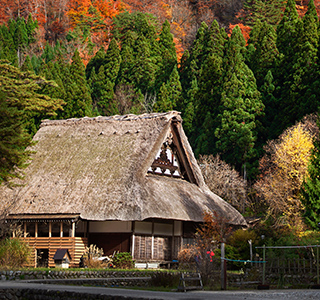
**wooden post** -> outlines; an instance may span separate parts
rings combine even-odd
[[[152,221],[152,228],[151,235],[152,233],[151,240],[151,259],[155,258],[154,257],[154,221]]]
[[[319,248],[317,244],[317,284],[319,284]]]
[[[63,222],[60,222],[60,237],[63,237]]]
[[[263,246],[263,274],[262,283],[264,286],[265,282],[265,275],[266,263],[265,261],[266,257],[265,253],[266,249],[264,244]]]
[[[24,224],[24,237],[27,237],[27,225],[25,221]]]
[[[52,222],[49,222],[49,237],[52,237]]]
[[[35,237],[38,237],[38,224],[39,223],[35,222]]]
[[[72,237],[75,237],[75,231],[76,227],[75,224],[76,226],[75,222],[72,222]]]
[[[252,263],[253,257],[252,244],[252,240],[251,239],[249,240],[248,241],[250,248],[250,254],[251,266],[254,264]]]
[[[226,290],[226,268],[225,251],[225,243],[222,242],[221,245],[221,288],[222,290]]]
[[[132,245],[131,250],[132,258],[134,259],[135,243],[135,221],[132,221]]]
[[[171,254],[171,260],[173,260],[175,251],[175,246],[174,248],[175,244],[175,222],[173,219],[172,230],[172,239]]]

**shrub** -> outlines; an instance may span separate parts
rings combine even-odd
[[[96,245],[92,244],[88,247],[86,247],[84,252],[82,256],[82,262],[83,266],[90,268],[98,268],[102,267],[102,261],[98,260],[98,258],[103,256],[103,250],[102,248],[98,248]]]
[[[127,252],[121,252],[116,254],[115,254],[113,259],[113,263],[115,267],[115,268],[124,269],[130,269],[134,268],[134,262],[132,258],[131,253]]]
[[[7,269],[11,268],[12,269],[19,268],[21,267],[29,261],[31,253],[31,250],[29,246],[18,238],[6,238],[0,241],[0,267]]]

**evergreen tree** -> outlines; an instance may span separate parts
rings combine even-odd
[[[114,92],[113,90],[114,84],[106,75],[104,66],[100,66],[98,74],[95,75],[94,69],[92,70],[92,74],[89,78],[96,78],[92,85],[92,98],[94,103],[101,115],[114,115],[119,113],[118,109],[117,104],[114,98]]]
[[[136,12],[130,13],[126,11],[117,15],[113,19],[113,29],[112,31],[113,37],[120,42],[122,46],[124,44],[129,45],[127,38],[129,37],[135,40],[140,36],[144,36],[148,41],[153,52],[153,55],[158,53],[157,31],[158,25],[156,18],[150,14],[140,12]],[[129,31],[132,34],[128,35]],[[132,40],[130,45],[133,45]]]
[[[189,78],[191,76],[189,62],[190,55],[188,49],[186,49],[181,59],[180,64],[179,73],[180,77],[180,81],[182,88],[182,97],[183,101],[177,104],[177,110],[181,111],[184,122],[184,128],[186,132],[187,136],[191,137],[191,133],[195,130],[193,124],[195,113],[195,109],[194,105],[196,94],[198,91],[198,87],[197,78],[193,75],[193,80]]]
[[[19,177],[22,175],[19,170],[24,168],[28,165],[27,162],[29,158],[30,151],[24,149],[32,144],[32,139],[25,129],[25,121],[23,118],[23,112],[16,107],[10,106],[4,94],[0,91],[0,158],[1,162],[0,167],[0,184],[9,181],[10,178]]]
[[[170,24],[167,20],[163,23],[161,32],[159,38],[159,51],[160,49],[159,56],[160,54],[159,65],[160,63],[159,73],[157,76],[157,81],[158,85],[167,81],[174,67],[177,63],[177,57],[176,52],[175,45],[173,41],[173,36],[170,32]]]
[[[18,17],[16,21],[14,20],[10,20],[8,24],[9,30],[11,35],[12,35],[14,46],[14,48],[16,51],[18,61],[18,65],[21,66],[23,62],[23,56],[26,49],[30,44],[30,43],[35,42],[34,36],[34,32],[37,26],[36,20],[35,22],[33,22],[31,17],[28,18],[27,23],[24,18],[22,18]]]
[[[202,63],[203,63],[203,57],[205,53],[206,39],[208,36],[208,25],[204,22],[202,22],[200,28],[198,29],[196,37],[193,43],[192,50],[190,54],[189,64],[194,66],[193,67],[190,71],[198,78]]]
[[[318,22],[313,1],[309,2],[308,12],[303,19],[299,19],[295,6],[295,1],[289,0],[286,9],[283,19],[280,23],[277,30],[277,45],[280,52],[280,58],[277,70],[273,73],[277,86],[282,88],[277,90],[275,95],[279,100],[279,111],[274,121],[278,124],[279,133],[302,118],[306,114],[316,110],[319,103],[317,99],[317,91],[313,86],[313,82],[318,82],[318,74],[316,71],[317,61],[318,35],[317,26]]]
[[[215,141],[214,130],[217,125],[216,121],[218,113],[218,108],[220,104],[223,68],[223,63],[224,47],[226,40],[225,31],[219,27],[218,23],[215,20],[207,33],[204,43],[204,48],[198,82],[198,92],[195,98],[194,107],[197,117],[194,122],[195,131],[194,132],[194,136],[191,137],[191,141],[195,140],[194,145],[196,154],[207,154],[215,152]]]
[[[47,63],[53,60],[54,60],[55,56],[56,56],[55,53],[54,48],[48,43],[50,42],[47,42],[43,52],[41,56],[41,57],[45,64],[46,63]]]
[[[97,52],[90,60],[86,67],[86,78],[89,78],[91,74],[93,67],[95,70],[99,70],[99,68],[103,65],[105,65],[105,59],[106,53],[103,46]]]
[[[299,18],[295,5],[295,0],[288,0],[284,14],[282,19],[277,27],[277,47],[280,52],[281,53],[289,57],[291,54],[291,58],[294,55],[295,51],[297,35],[296,28],[296,24]]]
[[[269,70],[273,71],[279,58],[279,52],[276,45],[276,40],[277,36],[275,31],[273,27],[265,22],[263,24],[258,20],[250,34],[250,38],[248,42],[246,57],[246,61],[249,67],[254,73],[259,88],[263,85],[265,76],[266,76]]]
[[[245,41],[238,26],[233,29],[232,35],[226,44],[225,51],[225,56],[223,60],[225,68],[224,71],[220,110],[218,117],[219,124],[215,131],[215,135],[217,138],[216,146],[225,161],[232,164],[238,168],[242,167],[248,160],[253,158],[255,154],[253,150],[257,134],[255,131],[256,123],[256,117],[260,115],[264,109],[261,99],[261,97],[256,85],[256,81],[252,72],[245,63],[243,56]]]
[[[158,36],[157,34],[158,24],[153,15],[138,12],[132,13],[125,12],[118,15],[114,18],[113,36],[121,43],[121,56],[122,58],[115,89],[123,91],[130,91],[139,98],[139,101],[143,102],[151,96],[154,98],[161,83],[157,78],[161,64]]]
[[[196,78],[193,78],[195,79],[191,82],[191,86],[188,92],[187,97],[184,102],[183,104],[184,110],[182,114],[183,118],[184,125],[184,129],[187,135],[190,136],[192,135],[195,128],[194,128],[193,124],[195,117],[195,108],[194,106],[196,94],[197,94],[199,89],[198,87]],[[182,102],[180,105],[181,106]]]
[[[114,84],[118,75],[119,69],[120,69],[121,59],[119,46],[117,44],[115,39],[112,39],[109,45],[106,55],[104,59],[105,61],[103,65],[104,65],[106,76],[110,82]]]
[[[54,83],[34,74],[30,72],[23,72],[6,61],[0,61],[0,158],[1,162],[0,167],[0,182],[7,181],[12,177],[20,177],[21,173],[15,167],[21,168],[26,167],[30,152],[24,149],[31,144],[32,140],[31,136],[27,133],[26,128],[31,119],[38,115],[54,115],[56,110],[62,108],[63,101],[59,99],[53,99],[38,92],[43,86],[50,85],[55,85]]]
[[[9,61],[15,65],[16,66],[18,66],[18,60],[12,35],[10,33],[8,27],[4,24],[0,26],[0,59],[5,59]]]
[[[304,215],[306,223],[316,230],[319,230],[320,216],[320,180],[319,176],[320,172],[320,140],[318,136],[314,143],[314,147],[312,151],[308,168],[308,176],[304,179],[301,190],[301,201],[305,208]]]
[[[315,89],[312,83],[319,80],[318,67],[318,44],[319,40],[318,25],[318,18],[315,6],[313,0],[310,0],[308,6],[308,10],[300,23],[301,25],[298,30],[299,44],[295,59],[296,62],[293,67],[293,81],[291,85],[291,96],[293,99],[294,104],[290,113],[291,115],[295,116],[295,119],[300,119],[307,114],[317,111],[320,103],[319,99],[319,91]]]
[[[270,69],[264,79],[264,84],[260,89],[262,97],[262,101],[265,107],[265,113],[262,119],[262,128],[260,132],[258,143],[261,149],[267,140],[274,139],[275,132],[278,132],[277,124],[274,120],[278,113],[279,105],[278,101],[274,96],[276,88],[273,76]]]
[[[64,69],[64,89],[66,93],[66,104],[63,111],[58,114],[63,118],[82,117],[92,115],[92,101],[87,84],[85,74],[85,68],[82,62],[78,51],[76,50],[73,56],[71,65],[69,69]]]
[[[28,39],[28,45],[32,44],[32,43],[36,42],[35,33],[35,32],[38,27],[38,21],[33,19],[31,14],[29,14],[26,23],[26,28]]]
[[[132,32],[128,32],[127,37],[123,43],[122,44],[120,55],[122,57],[118,74],[118,77],[116,81],[116,85],[121,84],[130,84],[132,80],[131,79],[131,70],[135,60],[134,55],[133,44],[134,46],[134,39],[132,35]]]
[[[284,5],[282,0],[245,0],[243,5],[244,15],[241,19],[243,19],[245,25],[252,26],[258,21],[265,22],[273,26],[275,26],[279,23],[281,19],[282,11]]]
[[[22,66],[21,65],[21,70],[23,71],[27,71],[34,72],[33,66],[31,62],[30,56],[28,55],[27,55],[25,60]]]
[[[179,77],[179,74],[176,66],[175,66],[166,84],[165,83],[161,86],[158,98],[158,100],[155,105],[154,110],[158,112],[162,112],[169,111],[175,109],[178,103],[182,101],[181,95],[182,89]]]
[[[62,76],[60,72],[59,63],[54,63],[51,61],[43,67],[40,75],[44,77],[48,80],[50,80],[54,81],[57,85],[58,86],[51,86],[49,85],[45,86],[41,89],[41,93],[55,99],[62,99],[66,102],[67,102],[66,95],[64,88]]]
[[[140,36],[135,43],[134,50],[136,54],[135,60],[133,65],[130,71],[131,78],[131,82],[134,82],[134,84],[143,94],[150,93],[154,92],[155,89],[156,75],[158,71],[158,65],[156,59],[152,54],[151,46],[147,39],[143,36]]]

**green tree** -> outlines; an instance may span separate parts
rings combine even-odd
[[[8,60],[12,63],[17,66],[18,65],[17,61],[18,61],[13,39],[12,35],[10,34],[9,29],[6,25],[7,24],[4,24],[0,26],[0,59],[4,59]]]
[[[106,75],[104,66],[101,66],[97,75],[96,76],[96,80],[93,84],[93,88],[92,92],[93,100],[97,107],[99,112],[103,115],[114,115],[119,113],[118,109],[117,104],[114,98],[114,92],[113,90],[114,84]],[[93,76],[89,77],[93,79]]]
[[[119,91],[118,98],[122,95],[124,91],[132,91],[135,96],[135,101],[144,102],[151,97],[154,98],[160,87],[162,82],[157,80],[162,61],[160,54],[158,36],[159,26],[154,16],[139,12],[130,13],[126,11],[116,16],[113,20],[113,36],[121,43],[121,52],[120,54],[122,58],[115,89]]]
[[[289,0],[286,9],[284,16],[277,29],[277,44],[280,54],[280,58],[278,66],[275,72],[273,72],[277,86],[282,88],[277,89],[275,95],[279,100],[279,111],[275,119],[280,132],[300,119],[305,115],[316,110],[319,103],[317,96],[318,92],[315,86],[318,81],[317,62],[318,40],[319,39],[317,27],[318,21],[313,1],[309,2],[308,12],[303,19],[298,18],[294,0]]]
[[[223,61],[225,66],[223,78],[223,82],[221,98],[220,111],[218,118],[219,124],[215,131],[215,135],[218,139],[216,143],[217,150],[222,154],[222,159],[240,169],[250,159],[254,158],[254,145],[257,134],[255,131],[256,123],[256,117],[260,115],[264,108],[261,100],[261,96],[257,88],[254,75],[245,63],[243,56],[245,41],[238,26],[236,25],[229,40],[226,44],[225,52],[226,54]]]
[[[305,222],[315,230],[319,230],[320,216],[320,180],[319,176],[320,172],[320,140],[318,136],[314,143],[314,147],[312,150],[308,167],[308,174],[305,178],[302,184],[301,191],[301,200],[304,207],[304,214]],[[319,128],[319,122],[318,125]]]
[[[107,52],[105,56],[105,60],[104,64],[106,76],[113,84],[115,83],[120,67],[121,61],[120,50],[118,45],[115,39],[112,39],[109,45]]]
[[[245,25],[252,26],[258,21],[264,22],[264,21],[273,26],[277,25],[280,22],[283,8],[284,6],[284,0],[245,0],[243,5],[244,15],[241,19],[243,20]]]
[[[103,46],[97,52],[90,60],[86,67],[86,77],[89,78],[91,74],[93,68],[95,68],[95,70],[99,70],[100,67],[105,64],[105,59],[106,53]]]
[[[18,61],[18,65],[21,66],[23,62],[23,55],[30,43],[35,42],[34,36],[34,32],[37,26],[37,22],[33,21],[31,17],[29,17],[27,21],[23,18],[18,17],[17,20],[10,20],[8,23],[9,30],[11,35],[12,35],[14,46],[14,48],[16,52]]]
[[[26,129],[29,119],[39,114],[46,115],[54,115],[56,110],[62,108],[63,101],[59,99],[53,99],[46,95],[41,94],[38,92],[44,85],[55,85],[55,83],[47,80],[30,72],[23,72],[6,61],[0,61],[0,153],[0,182],[7,181],[13,177],[21,177],[20,169],[26,167],[30,152],[24,148],[32,144],[31,135],[27,133]]]
[[[33,66],[31,62],[30,56],[28,55],[27,55],[25,60],[21,67],[22,72],[23,71],[27,71],[34,72]]]
[[[82,117],[92,115],[92,101],[85,75],[85,67],[81,60],[80,56],[78,51],[76,50],[73,56],[71,65],[69,69],[64,69],[64,78],[63,76],[64,89],[66,93],[66,104],[63,111],[58,114],[63,118]]]
[[[176,66],[175,66],[166,84],[164,82],[162,85],[159,93],[158,100],[154,106],[154,110],[158,112],[162,112],[169,111],[175,109],[178,103],[182,101],[181,95],[182,89],[179,77],[179,74]]]
[[[143,94],[150,93],[154,92],[155,88],[156,79],[156,75],[158,71],[158,66],[156,58],[152,54],[151,44],[149,42],[144,36],[140,36],[135,43],[134,50],[136,54],[135,60],[133,65],[131,69],[131,81],[133,81],[135,85]]]
[[[266,76],[269,70],[273,71],[279,58],[279,52],[276,45],[276,40],[277,36],[275,31],[273,27],[265,22],[263,23],[257,21],[253,29],[250,33],[250,38],[248,44],[246,56],[246,61],[249,67],[254,73],[259,88],[263,85],[265,76]]]
[[[30,151],[24,149],[32,144],[32,141],[24,126],[25,121],[23,117],[23,111],[18,109],[17,107],[11,107],[6,99],[5,95],[2,91],[0,94],[0,162],[1,160],[0,169],[0,183],[9,181],[10,178],[21,177],[21,169],[24,169],[28,164],[27,162],[29,158]]]
[[[157,80],[158,84],[160,84],[166,82],[169,78],[172,71],[174,67],[177,63],[177,57],[176,52],[175,45],[173,41],[173,36],[170,32],[170,24],[167,20],[163,23],[161,32],[159,38],[159,53],[160,57],[159,62],[160,64],[159,73],[157,76]]]
[[[196,154],[207,154],[215,152],[215,140],[214,131],[217,126],[217,122],[218,108],[220,104],[223,68],[224,44],[225,46],[226,38],[225,33],[223,29],[219,27],[217,21],[214,21],[207,33],[204,43],[204,48],[200,72],[199,71],[198,87],[198,91],[194,100],[195,113],[198,117],[194,119],[194,134],[191,139],[195,141],[195,150]]]
[[[318,26],[318,18],[315,6],[313,0],[309,0],[308,9],[301,22],[297,23],[301,26],[297,29],[299,40],[299,46],[296,53],[295,59],[295,63],[293,66],[293,78],[291,86],[291,95],[293,104],[291,110],[289,111],[291,115],[295,116],[295,120],[300,119],[304,116],[318,110],[319,103],[319,91],[313,85],[314,82],[319,80],[318,66],[318,43],[319,39]]]

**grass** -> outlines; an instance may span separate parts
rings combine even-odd
[[[140,272],[142,273],[147,272],[151,273],[156,272],[178,273],[182,271],[180,270],[158,269],[123,269],[103,268],[66,268],[68,269],[62,268],[33,268],[27,267],[29,268],[19,268],[20,271],[98,271],[103,272],[107,271],[114,272]]]

